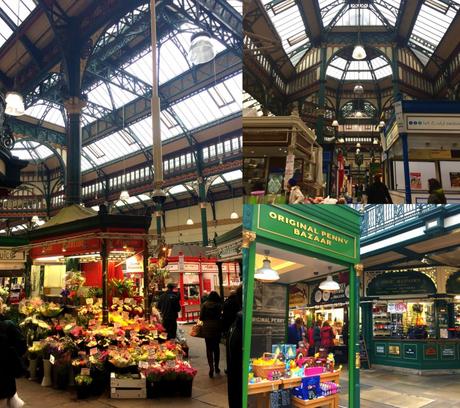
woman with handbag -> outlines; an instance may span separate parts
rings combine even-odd
[[[222,316],[222,302],[220,297],[214,290],[208,294],[207,300],[203,303],[200,314],[200,319],[203,323],[200,334],[205,338],[207,358],[210,370],[209,373],[209,377],[213,379],[214,373],[219,374],[220,372],[219,364],[220,356],[220,342],[222,331],[221,314]]]
[[[24,402],[18,397],[16,389],[16,378],[20,377],[24,374],[24,370],[21,359],[27,349],[26,343],[19,328],[10,320],[5,315],[8,309],[0,297],[0,407],[19,408],[23,406]]]

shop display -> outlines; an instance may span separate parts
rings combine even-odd
[[[65,305],[44,301],[38,297],[21,301],[19,308],[22,319],[20,326],[24,333],[28,344],[29,369],[31,378],[41,381],[43,386],[52,386],[59,389],[67,389],[71,386],[75,386],[78,398],[85,398],[90,394],[100,395],[110,384],[112,398],[146,398],[148,385],[161,384],[161,388],[169,391],[160,393],[149,393],[149,397],[177,395],[190,396],[192,384],[196,371],[185,358],[187,346],[184,341],[166,340],[167,336],[158,320],[158,314],[154,312],[149,320],[144,319],[144,311],[140,303],[131,298],[114,300],[109,317],[110,324],[102,324],[101,299],[86,298],[86,305],[72,309],[68,312]]]

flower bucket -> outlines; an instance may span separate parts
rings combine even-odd
[[[180,397],[186,397],[190,398],[192,395],[193,378],[189,378],[191,379],[178,379],[177,382],[177,389]]]
[[[52,366],[49,359],[44,359],[43,362],[43,377],[42,381],[41,386],[45,387],[49,387],[53,385],[52,378]]]
[[[29,357],[29,364],[28,368],[29,374],[29,380],[31,380],[35,381],[37,378],[37,368],[38,360],[37,358],[33,359],[30,359]]]
[[[159,398],[165,395],[163,391],[163,381],[153,381],[151,382],[147,382],[147,397],[148,399],[152,399]]]
[[[92,393],[91,390],[92,387],[87,385],[82,385],[80,386],[76,386],[77,399],[85,399],[91,396]]]
[[[108,383],[107,378],[106,372],[101,370],[95,369],[91,369],[90,373],[91,379],[92,377],[92,382],[91,387],[90,385],[92,395],[96,396],[100,396],[105,390]]]

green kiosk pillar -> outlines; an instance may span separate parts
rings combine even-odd
[[[202,237],[203,247],[208,246],[208,233],[206,201],[206,186],[203,177],[199,177],[198,181],[199,183],[198,187],[199,189],[199,201],[201,217]]]
[[[263,256],[268,251],[270,256],[286,261],[294,261],[299,264],[298,269],[280,273],[280,280],[274,283],[288,286],[295,283],[316,278],[315,270],[325,279],[329,273],[329,266],[336,271],[349,271],[350,277],[349,342],[349,407],[356,408],[360,407],[359,365],[359,275],[363,271],[359,261],[360,213],[346,206],[310,206],[288,205],[245,205],[243,217],[243,312],[244,316],[243,337],[243,397],[242,406],[246,407],[248,403],[248,379],[250,359],[261,355],[252,355],[253,346],[260,346],[261,342],[252,344],[252,333],[258,323],[253,321],[255,284],[254,279],[255,270],[263,266],[256,263],[256,255]],[[289,291],[285,290],[286,317],[284,319],[287,328],[288,297]],[[260,304],[260,297],[258,297],[257,313],[261,313]],[[269,341],[268,337],[261,340],[259,331],[257,341]],[[316,266],[314,270],[305,266],[312,263]],[[276,316],[276,325],[281,317],[279,312]],[[270,323],[264,323],[269,334]],[[267,322],[271,321],[269,316]]]

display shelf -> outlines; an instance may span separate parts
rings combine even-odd
[[[248,395],[253,395],[270,392],[278,390],[281,384],[282,384],[282,380],[278,380],[274,381],[265,381],[258,383],[253,383],[248,385]]]
[[[291,398],[293,408],[294,407],[304,407],[317,408],[322,407],[339,408],[339,394],[334,394],[326,397],[321,397],[311,400],[303,400],[296,397]]]

